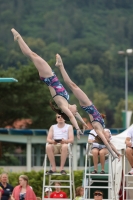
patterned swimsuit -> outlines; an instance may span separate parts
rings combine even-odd
[[[41,77],[39,78],[49,86],[53,87],[56,93],[56,95],[52,97],[54,98],[55,96],[59,95],[63,97],[68,101],[69,99],[69,95],[66,90],[60,82],[57,77],[55,73],[53,76],[46,78]]]
[[[103,127],[104,129],[105,127],[105,125],[104,120],[94,105],[93,104],[90,106],[81,106],[84,111],[85,109],[85,111],[93,116],[93,121],[92,122],[96,121],[100,123]]]

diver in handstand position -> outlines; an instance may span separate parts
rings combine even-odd
[[[57,54],[56,57],[56,63],[55,65],[59,68],[63,78],[65,82],[71,90],[76,98],[77,98],[82,109],[87,112],[90,118],[90,120],[94,129],[97,134],[101,139],[106,146],[113,157],[113,159],[117,158],[117,155],[119,159],[120,158],[120,154],[119,153],[111,142],[105,138],[105,133],[104,129],[105,127],[104,120],[102,116],[98,111],[96,108],[85,93],[71,80],[67,73],[65,69],[61,58],[59,54]],[[115,151],[116,155],[114,153]],[[113,148],[113,152],[112,150]]]
[[[51,95],[53,98],[59,109],[56,109],[57,113],[61,115],[62,115],[63,118],[66,119],[68,118],[76,129],[77,131],[77,135],[78,139],[80,138],[80,134],[82,134],[82,131],[81,131],[77,122],[75,118],[82,122],[83,125],[87,126],[81,117],[77,110],[77,106],[75,104],[73,105],[68,104],[69,96],[67,92],[54,73],[51,68],[46,61],[39,56],[30,49],[21,36],[15,29],[11,29],[11,33],[12,32],[14,36],[14,41],[15,39],[18,43],[21,50],[24,55],[31,59],[39,73],[40,79],[47,84],[50,91]]]

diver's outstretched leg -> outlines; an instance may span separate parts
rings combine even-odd
[[[63,78],[66,84],[71,88],[71,85],[74,84],[73,82],[68,75],[65,69],[64,68],[63,62],[60,55],[58,54],[56,54],[56,62],[55,66],[59,67],[60,70]]]
[[[17,41],[21,50],[24,55],[31,59],[38,71],[40,76],[42,77],[46,77],[45,78],[53,76],[53,74],[52,70],[46,61],[39,56],[30,49],[21,36],[13,27],[11,30],[12,34],[13,32],[14,40]]]
[[[29,57],[30,57],[31,52],[32,52],[30,48],[28,46],[24,41],[19,33],[13,28],[12,27],[11,32],[12,32],[14,37],[14,41],[18,41],[20,47],[22,52],[23,52],[23,54]]]
[[[58,66],[59,69],[65,82],[71,90],[76,98],[79,100],[80,105],[88,106],[92,104],[92,103],[85,93],[71,80],[65,69],[60,55],[58,54],[56,54],[56,64],[54,65]]]

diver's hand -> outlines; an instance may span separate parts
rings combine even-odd
[[[86,129],[86,126],[84,124],[83,127],[82,133],[83,135]]]
[[[118,163],[121,159],[122,155],[120,154],[116,155],[119,157],[117,157],[118,159]]]
[[[80,135],[83,135],[83,132],[79,129],[77,129],[77,138],[80,139]]]

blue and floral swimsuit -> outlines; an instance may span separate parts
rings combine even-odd
[[[81,108],[87,112],[87,113],[92,115],[93,117],[93,121],[92,122],[96,121],[100,123],[104,129],[105,127],[105,125],[104,120],[101,115],[93,104],[90,106],[81,106]]]
[[[56,95],[52,97],[54,98],[55,96],[59,95],[63,97],[68,101],[69,99],[69,95],[65,88],[64,87],[60,82],[57,77],[55,73],[54,74],[54,75],[50,77],[46,78],[41,77],[39,78],[49,86],[53,87],[56,93]]]

